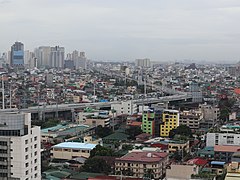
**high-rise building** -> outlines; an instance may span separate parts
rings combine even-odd
[[[47,73],[46,76],[46,81],[45,81],[47,86],[50,87],[54,86],[53,85],[53,74],[51,73]]]
[[[36,49],[35,50],[35,57],[37,58],[38,62],[38,67],[50,67],[50,57],[51,47],[49,46],[42,46]]]
[[[164,110],[163,113],[162,120],[163,124],[160,125],[160,136],[164,137],[168,137],[169,136],[169,132],[173,129],[177,128],[179,125],[179,111],[177,110]]]
[[[79,56],[79,52],[76,50],[75,49],[72,53],[72,58],[71,59],[75,61],[77,60]]]
[[[11,47],[11,56],[10,65],[13,67],[19,67],[24,66],[24,47],[23,43],[19,42],[15,42]]]
[[[86,58],[85,53],[86,52],[80,52],[80,57],[82,58]]]
[[[80,52],[76,50],[75,49],[72,53],[67,56],[67,60],[72,60],[74,64],[75,69],[87,69],[87,59],[85,55],[85,52],[82,52],[78,53]],[[70,63],[72,62],[69,61],[65,61],[65,63],[68,63],[68,64],[65,64],[65,67],[69,67],[69,64]]]
[[[220,109],[218,107],[208,104],[204,103],[206,104],[203,104],[199,105],[199,111],[201,111],[203,115],[203,119],[200,124],[200,128],[210,128],[214,126],[219,120],[220,113]]]
[[[126,114],[131,115],[137,112],[137,105],[133,103],[133,101],[131,100],[127,100],[129,101],[121,101],[121,103],[115,104],[111,104],[111,109],[117,112],[115,113],[118,115],[122,114]]]
[[[143,112],[142,115],[142,126],[141,128],[144,133],[147,133],[152,135],[153,137],[156,136],[158,137],[160,133],[160,125],[162,121],[162,111],[160,110],[148,109],[148,110]]]
[[[192,102],[202,102],[203,98],[202,92],[198,84],[199,83],[193,82],[191,82],[189,86],[189,89],[192,95]]]
[[[29,51],[29,50],[25,51],[24,52],[24,63],[26,67],[31,68],[31,69],[36,67],[37,65],[37,58],[36,58],[34,53]]]
[[[144,67],[151,67],[151,64],[150,59],[146,58],[144,59],[136,59],[135,62],[135,66],[146,68]]]
[[[16,112],[1,112],[0,117],[0,163],[0,179],[5,180],[41,180],[41,160],[40,133],[40,127],[34,126],[31,125],[31,113],[14,113]]]
[[[193,110],[189,110],[191,111],[183,111],[180,113],[180,117],[179,124],[181,125],[185,125],[189,127],[191,129],[195,129],[195,130],[200,128],[200,122],[201,122],[203,118],[203,113],[202,115],[201,111]]]
[[[54,46],[56,47],[51,47],[50,58],[50,67],[55,68],[64,68],[65,51],[65,48],[64,47]]]

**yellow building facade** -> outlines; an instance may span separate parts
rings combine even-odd
[[[175,110],[164,110],[162,116],[162,120],[163,124],[160,125],[160,136],[163,137],[167,137],[169,136],[169,132],[173,129],[177,128],[179,125],[179,111]]]

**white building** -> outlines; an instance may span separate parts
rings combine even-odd
[[[36,49],[35,50],[35,57],[37,58],[38,62],[38,67],[49,67],[50,65],[50,57],[51,47],[49,46],[42,46]]]
[[[135,66],[142,67],[151,67],[151,64],[150,59],[146,58],[144,59],[136,59],[135,62]]]
[[[214,106],[206,104],[203,104],[199,106],[199,110],[201,111],[203,115],[203,119],[208,120],[212,120],[214,122],[218,121],[220,115],[220,111],[218,107],[214,107]]]
[[[90,155],[90,151],[96,147],[98,145],[96,144],[85,143],[73,142],[65,142],[55,145],[51,151],[52,158],[59,159],[66,159],[70,160],[74,158],[81,157],[83,157],[88,158]]]
[[[64,66],[65,53],[65,49],[64,47],[54,46],[56,47],[51,47],[50,58],[50,67],[57,68],[63,68]]]
[[[1,112],[0,119],[0,154],[0,179],[7,180],[11,180],[15,179],[22,180],[41,180],[41,155],[40,149],[41,151],[40,142],[40,127],[34,126],[33,128],[31,125],[31,113],[13,113]]]
[[[224,145],[230,145],[239,146],[240,144],[240,134],[230,133],[223,133],[219,132],[221,133],[207,133],[206,142],[206,146]]]
[[[126,114],[131,115],[135,113],[137,113],[137,106],[138,105],[134,104],[132,100],[128,100],[130,101],[121,101],[121,103],[113,104],[111,104],[111,109],[116,111],[116,115]]]

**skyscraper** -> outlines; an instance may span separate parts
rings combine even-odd
[[[144,59],[136,59],[135,62],[135,66],[142,67],[142,68],[151,67],[151,64],[150,59],[146,58]]]
[[[35,49],[35,55],[37,59],[38,63],[38,67],[50,67],[50,57],[51,47],[49,46],[40,46],[39,48]]]
[[[5,112],[1,112],[0,117],[0,163],[0,179],[7,180],[41,180],[41,157],[40,137],[41,139],[40,132],[40,127],[35,126],[31,126],[31,113]]]
[[[64,63],[65,53],[65,49],[64,47],[54,46],[56,47],[51,47],[50,58],[50,67],[57,68],[64,68]]]
[[[13,67],[19,67],[24,66],[24,47],[23,43],[19,42],[15,42],[11,47],[11,54],[10,65]]]

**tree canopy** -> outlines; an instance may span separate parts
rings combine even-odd
[[[96,135],[101,138],[105,137],[111,134],[112,134],[113,131],[112,130],[110,127],[103,127],[100,125],[96,127],[95,132]]]
[[[111,148],[100,146],[102,145],[97,145],[90,153],[90,157],[99,156],[114,156],[114,152]]]
[[[84,164],[81,168],[81,171],[96,173],[100,173],[109,174],[107,173],[111,172],[111,166],[107,164],[105,160],[100,158],[94,157],[92,158],[90,158],[86,160]]]
[[[182,125],[178,126],[176,129],[172,129],[169,133],[169,137],[172,138],[176,135],[180,135],[188,137],[192,137],[192,132],[190,128],[188,126],[184,125]]]
[[[134,141],[135,137],[136,136],[142,133],[141,127],[131,126],[129,127],[131,128],[126,129],[126,135],[127,133],[129,135],[129,139],[133,139]]]

